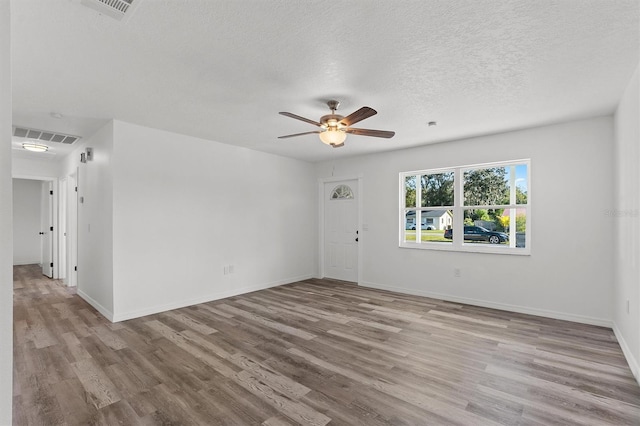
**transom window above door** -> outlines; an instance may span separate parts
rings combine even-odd
[[[347,199],[352,199],[354,198],[354,194],[351,188],[347,185],[342,184],[335,187],[330,196],[331,201],[332,200]]]

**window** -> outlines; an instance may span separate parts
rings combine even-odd
[[[345,199],[353,199],[354,195],[352,190],[349,186],[342,184],[340,185],[339,185],[335,188],[334,189],[331,194],[330,199],[334,200]]]
[[[401,198],[400,213],[400,246],[411,248],[468,251],[493,253],[530,254],[530,160],[518,160],[506,162],[457,167],[453,168],[400,173]]]

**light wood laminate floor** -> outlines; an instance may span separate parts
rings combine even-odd
[[[331,280],[310,280],[123,322],[112,324],[58,281],[45,279],[35,265],[14,268],[14,425],[296,425],[413,425],[448,424],[471,425],[640,424],[640,390],[610,329],[530,316],[369,289]]]

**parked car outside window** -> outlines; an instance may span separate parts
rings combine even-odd
[[[422,230],[435,230],[435,226],[432,225],[422,224],[421,227]],[[408,227],[405,229],[416,230],[416,226],[415,224],[411,224],[410,227]]]
[[[509,242],[509,238],[506,233],[494,231],[490,231],[480,226],[464,226],[464,241],[471,241],[488,242],[492,244],[497,244]],[[453,238],[453,229],[447,229],[444,234],[444,238],[451,239]]]

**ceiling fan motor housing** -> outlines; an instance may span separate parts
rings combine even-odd
[[[328,128],[339,129],[346,126],[340,124],[340,122],[344,117],[340,115],[334,114],[328,114],[330,115],[325,115],[321,117],[320,122],[324,128]]]

